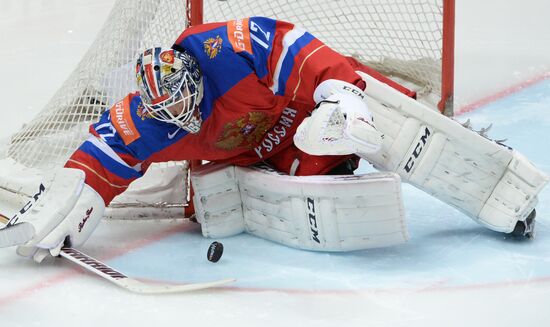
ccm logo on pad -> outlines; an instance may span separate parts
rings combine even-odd
[[[413,150],[406,163],[404,167],[404,169],[407,173],[411,172],[417,160],[421,156],[429,138],[431,137],[432,133],[428,127],[425,127],[424,131],[420,133],[420,137]]]
[[[320,241],[318,237],[319,233],[319,229],[317,223],[315,207],[315,203],[314,199],[308,197],[307,200],[308,219],[311,233],[311,239],[320,244]]]
[[[45,191],[46,190],[45,186],[41,183],[39,187],[39,189],[37,193],[33,195],[31,199],[11,218],[7,224],[7,227],[14,225],[17,223],[20,217],[33,207],[33,206],[39,199]]]

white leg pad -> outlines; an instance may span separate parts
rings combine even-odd
[[[194,192],[193,201],[197,220],[201,225],[202,233],[205,237],[220,238],[236,235],[245,231],[241,196],[234,166],[228,166],[211,164],[207,164],[192,170],[191,178]]]
[[[267,169],[209,165],[191,173],[195,192],[194,202],[197,209],[197,217],[202,226],[204,236],[221,237],[235,234],[243,230],[254,235],[296,248],[320,251],[348,251],[396,245],[404,242],[408,239],[399,176],[393,173],[376,173],[357,176],[312,176],[302,177],[282,175]],[[228,180],[232,178],[237,182],[232,184]],[[212,184],[204,183],[207,178]],[[238,187],[239,200],[235,188]]]
[[[385,134],[381,152],[362,155],[379,169],[396,172],[406,181],[431,194],[465,213],[473,219],[495,231],[504,232],[511,232],[518,220],[524,220],[531,212],[537,203],[537,195],[548,182],[548,177],[517,152],[488,139],[412,99],[405,96],[365,74],[361,74],[367,83],[367,104],[373,115],[377,129]]]

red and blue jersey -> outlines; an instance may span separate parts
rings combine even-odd
[[[86,182],[101,194],[107,204],[118,194],[124,191],[133,180],[140,177],[151,163],[178,160],[207,160],[242,165],[248,165],[263,161],[290,160],[284,152],[293,146],[292,137],[301,121],[310,114],[315,105],[313,94],[316,87],[326,79],[339,79],[359,86],[364,89],[364,83],[355,71],[357,67],[347,58],[339,54],[306,31],[289,23],[262,17],[252,17],[233,21],[200,25],[186,29],[172,46],[176,50],[184,49],[196,58],[203,74],[204,94],[200,107],[203,123],[199,133],[191,134],[173,124],[158,121],[148,116],[138,93],[131,94],[114,105],[102,115],[101,120],[90,127],[91,136],[72,156],[67,163],[67,167],[82,169],[86,172]],[[309,156],[299,174],[323,174],[327,168],[342,161],[341,157],[319,157]],[[282,167],[291,166],[283,163]]]

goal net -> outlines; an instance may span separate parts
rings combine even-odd
[[[204,22],[212,22],[251,16],[266,16],[290,22],[303,27],[331,47],[344,55],[352,56],[383,74],[391,77],[417,91],[418,97],[432,107],[437,107],[441,101],[441,111],[444,105],[451,106],[452,85],[443,85],[443,75],[452,80],[452,64],[454,36],[454,0],[299,0],[295,1],[275,0],[266,1],[246,0],[209,1],[204,0]],[[444,36],[447,42],[444,50]]]
[[[135,89],[134,61],[140,50],[153,46],[170,46],[188,24],[228,20],[250,16],[266,16],[288,21],[305,28],[337,51],[355,58],[377,70],[416,90],[422,100],[434,107],[449,107],[452,97],[452,39],[452,33],[446,31],[446,20],[454,16],[454,0],[273,0],[267,1],[237,0],[118,0],[89,50],[70,76],[41,112],[10,138],[4,160],[0,160],[0,196],[7,192],[23,199],[32,193],[42,171],[63,165],[70,155],[88,136],[88,126],[116,101]],[[120,217],[177,217],[183,215],[183,208],[187,202],[187,162],[154,164],[144,178],[132,184],[131,188],[113,201],[108,215]],[[444,48],[444,43],[451,44],[450,50]]]

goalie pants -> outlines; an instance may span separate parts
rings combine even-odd
[[[359,159],[356,155],[338,156],[318,156],[310,155],[300,150],[293,144],[286,148],[265,161],[275,169],[280,172],[290,175],[300,176],[321,175],[351,175],[358,166]]]

